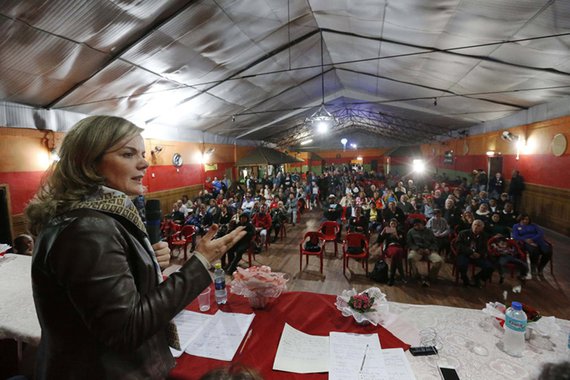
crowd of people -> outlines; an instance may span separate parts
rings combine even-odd
[[[529,271],[540,278],[544,268],[551,258],[552,249],[544,237],[542,229],[532,222],[519,208],[525,181],[518,171],[514,171],[508,189],[501,172],[489,178],[483,170],[474,170],[471,180],[461,178],[451,181],[444,177],[430,179],[422,178],[419,184],[415,178],[366,172],[361,168],[344,165],[339,167],[330,166],[319,175],[309,172],[301,174],[279,171],[259,179],[249,177],[241,184],[231,184],[228,180],[208,179],[204,190],[191,200],[186,196],[174,204],[171,218],[185,224],[193,224],[202,235],[215,223],[221,225],[219,236],[243,225],[248,233],[242,242],[228,252],[227,273],[233,273],[243,255],[252,244],[257,251],[269,241],[275,242],[285,224],[296,225],[298,213],[305,209],[322,208],[322,221],[335,221],[339,226],[337,237],[338,242],[343,242],[343,233],[358,232],[364,234],[371,243],[372,250],[380,249],[382,256],[392,259],[388,282],[391,286],[397,281],[407,282],[403,267],[406,259],[413,277],[418,278],[424,287],[436,280],[442,265],[446,260],[454,263],[465,286],[480,286],[497,270],[503,283],[505,270],[514,266],[523,282]],[[421,274],[417,267],[420,261],[430,261],[429,273]],[[481,270],[470,279],[468,275],[469,264]],[[530,269],[524,256],[525,252],[530,258]],[[518,248],[514,251],[510,241],[515,241]],[[489,238],[503,238],[494,239],[490,248]]]

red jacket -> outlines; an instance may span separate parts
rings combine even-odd
[[[270,228],[272,224],[272,220],[270,215],[267,211],[263,216],[259,213],[257,213],[253,216],[252,220],[252,224],[257,228],[270,229]]]

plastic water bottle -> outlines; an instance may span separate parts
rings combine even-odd
[[[511,307],[507,309],[505,316],[505,323],[504,325],[505,329],[503,341],[503,348],[505,352],[514,357],[521,357],[523,353],[525,345],[525,333],[527,322],[527,318],[525,313],[522,309],[521,303],[513,301]]]
[[[214,276],[215,292],[215,297],[217,304],[225,304],[227,301],[227,292],[225,284],[225,273],[221,266],[221,263],[216,263],[215,266]]]

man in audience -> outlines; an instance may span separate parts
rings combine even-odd
[[[490,197],[493,198],[498,198],[501,193],[502,195],[502,193],[504,189],[504,181],[501,173],[497,172],[494,177],[490,179],[489,184],[489,189]]]
[[[453,233],[456,227],[459,223],[461,219],[461,213],[460,208],[456,207],[455,202],[450,196],[445,203],[445,207],[443,211],[443,216],[447,222],[450,228],[450,232]]]
[[[358,206],[355,209],[355,215],[349,219],[348,224],[348,232],[356,232],[361,233],[368,236],[368,218],[362,215],[362,207]]]
[[[402,209],[398,208],[395,201],[390,201],[387,208],[383,210],[383,219],[386,220],[390,220],[393,218],[397,219],[399,224],[403,225],[405,221],[406,217],[405,214]]]
[[[500,214],[500,219],[501,223],[507,227],[512,229],[512,228],[518,221],[518,216],[515,212],[513,208],[513,204],[510,202],[506,202],[503,209]]]
[[[422,284],[425,288],[430,286],[429,280],[435,281],[441,268],[443,261],[441,257],[437,252],[438,246],[433,232],[425,227],[424,222],[420,219],[415,219],[412,228],[408,231],[406,240],[408,249],[409,249],[407,258],[412,272],[412,276],[418,277],[419,273],[417,267],[417,263],[424,258],[431,262],[431,267],[429,275],[429,279],[423,276],[421,278]]]
[[[471,229],[464,230],[459,233],[457,243],[457,269],[462,279],[464,286],[468,286],[470,283],[467,274],[468,267],[470,263],[482,269],[474,276],[474,281],[473,285],[477,287],[481,287],[481,282],[490,278],[493,271],[493,267],[488,257],[487,246],[488,238],[484,231],[485,223],[481,220],[477,219],[472,222]]]
[[[442,212],[438,209],[434,209],[434,216],[427,221],[426,227],[432,231],[437,242],[439,252],[447,251],[449,247],[449,239],[450,229],[446,219],[442,217]]]
[[[513,204],[513,209],[518,212],[520,212],[521,205],[522,193],[525,189],[525,185],[524,178],[520,174],[519,170],[513,170],[512,175],[511,181],[509,184],[509,188],[508,192]]]

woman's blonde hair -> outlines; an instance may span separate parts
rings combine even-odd
[[[29,231],[36,237],[45,224],[54,216],[70,209],[87,195],[94,193],[99,187],[105,183],[105,179],[97,173],[96,167],[105,152],[123,140],[134,137],[142,132],[142,129],[125,119],[111,116],[92,116],[81,120],[66,134],[59,151],[60,160],[51,165],[46,174],[38,191],[25,210]]]

